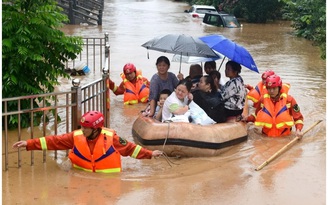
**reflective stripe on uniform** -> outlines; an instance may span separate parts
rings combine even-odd
[[[40,137],[42,138],[39,138],[42,150],[47,150],[47,145],[45,137]]]
[[[303,124],[303,120],[298,120],[294,123],[297,124]]]
[[[130,156],[133,158],[137,158],[138,155],[142,147],[138,145],[137,145],[132,155]]]

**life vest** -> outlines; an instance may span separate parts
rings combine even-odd
[[[254,102],[254,104],[258,103],[258,102],[260,99],[262,92],[263,94],[263,88],[264,90],[265,86],[261,80],[255,87],[255,88],[249,91],[247,95],[247,99],[248,99]]]
[[[280,96],[279,101],[274,104],[271,99],[266,89],[264,89],[263,98],[263,104],[261,104],[262,109],[257,113],[255,124],[257,126],[263,126],[262,131],[270,137],[277,137],[282,136],[289,135],[291,131],[291,127],[294,125],[294,121],[292,117],[289,112],[289,108],[291,107],[291,102],[287,103],[288,94],[289,88],[288,86],[282,86],[280,92]]]
[[[253,107],[257,107],[259,103],[259,101],[263,94],[266,89],[265,83],[264,85],[262,81],[260,81],[255,87],[255,88],[249,91],[246,97],[247,99],[252,101],[254,103],[253,106]],[[288,91],[290,88],[290,84],[286,83],[283,83],[281,87]]]
[[[113,143],[113,139],[114,131],[106,128],[102,128],[101,134],[99,135],[92,154],[91,155],[90,149],[88,145],[86,137],[83,135],[82,130],[78,130],[74,131],[74,145],[73,149],[69,152],[69,157],[74,167],[80,169],[90,172],[101,172],[106,173],[121,172],[121,156],[119,152],[114,148]]]
[[[126,90],[125,89],[124,96],[124,104],[138,104],[136,103],[141,102],[143,103],[148,102],[149,93],[149,89],[145,84],[142,76],[141,71],[137,70],[136,73],[136,81],[135,85],[128,80],[127,81],[126,77],[124,73],[121,74],[121,77],[123,80],[124,85]]]

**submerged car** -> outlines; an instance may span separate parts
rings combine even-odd
[[[215,7],[211,6],[203,5],[193,5],[189,10],[185,10],[185,12],[191,14],[189,15],[193,17],[194,18],[202,18],[204,17],[206,13],[211,12],[209,13],[213,12],[217,13],[217,9],[216,11]]]
[[[203,19],[203,24],[215,26],[220,27],[237,28],[241,27],[241,24],[240,24],[235,16],[231,14],[224,13],[220,13],[216,12],[217,13],[206,13]]]

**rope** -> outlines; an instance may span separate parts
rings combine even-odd
[[[167,140],[169,136],[170,126],[170,121],[166,121],[168,124],[168,129],[166,137],[164,141],[162,150],[163,154],[161,155],[166,161],[170,166],[171,167],[173,166],[170,164],[180,165],[177,163],[175,163],[170,160],[169,157],[164,151]]]

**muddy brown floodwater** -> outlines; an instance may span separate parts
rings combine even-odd
[[[253,170],[290,141],[292,137],[277,139],[267,138],[259,134],[253,126],[249,125],[247,141],[233,147],[219,156],[204,158],[193,158],[171,159],[171,165],[163,158],[147,160],[136,160],[129,158],[123,158],[123,173],[109,175],[90,173],[69,169],[67,171],[62,163],[66,160],[64,152],[60,152],[57,160],[53,160],[53,152],[47,152],[47,163],[42,163],[42,152],[34,152],[35,164],[30,166],[31,152],[22,151],[22,167],[17,169],[17,152],[9,147],[10,155],[9,171],[2,171],[2,204],[119,204],[215,204],[252,205],[256,204],[277,205],[288,204],[309,205],[320,205],[326,203],[326,62],[320,59],[319,47],[314,47],[310,41],[292,36],[290,22],[280,21],[263,24],[250,24],[243,22],[242,29],[215,28],[202,25],[200,20],[191,18],[183,11],[189,7],[184,3],[161,0],[146,1],[106,0],[103,26],[66,26],[62,29],[68,34],[86,37],[103,37],[105,32],[109,33],[111,50],[111,79],[117,83],[121,82],[119,75],[125,63],[131,62],[143,71],[144,76],[150,79],[155,72],[155,60],[162,54],[172,59],[172,55],[149,50],[149,59],[147,59],[147,50],[140,45],[156,36],[171,33],[183,33],[198,37],[215,33],[224,35],[242,45],[250,51],[261,73],[270,68],[281,76],[283,81],[291,83],[290,93],[295,97],[305,118],[304,131],[319,119],[324,121],[306,134],[303,139],[260,171]],[[139,112],[145,105],[123,106],[122,97],[111,95],[111,128],[115,129],[119,135],[133,142],[131,127]],[[246,83],[256,85],[260,79],[260,75],[243,67],[241,74]],[[87,77],[81,77],[82,83],[87,83],[102,76],[96,72]],[[57,90],[69,90],[71,85],[70,81],[63,81]],[[10,145],[17,140],[17,131],[10,131]],[[172,62],[170,71],[178,73],[179,63]],[[188,75],[189,64],[182,64],[182,74]],[[23,130],[23,136],[28,130]],[[216,62],[220,65],[221,59]]]

